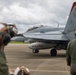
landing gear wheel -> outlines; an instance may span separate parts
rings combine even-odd
[[[39,50],[37,49],[33,49],[32,52],[35,53],[39,53]]]
[[[50,53],[52,57],[53,56],[56,56],[57,54],[57,50],[55,49],[51,49]]]

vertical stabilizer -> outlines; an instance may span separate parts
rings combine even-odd
[[[64,32],[65,34],[66,32],[66,35],[70,40],[74,38],[75,37],[74,32],[76,29],[76,2],[74,2],[69,15],[68,20],[65,27]],[[70,32],[72,37],[70,39],[69,35],[70,37]]]

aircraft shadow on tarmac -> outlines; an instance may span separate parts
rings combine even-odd
[[[30,52],[29,51],[27,55],[29,56],[25,57],[27,60],[27,58],[30,59],[30,58],[34,59],[35,58],[40,59],[44,59],[47,58],[45,59],[52,58],[66,58],[66,53],[58,53],[57,56],[53,57],[48,53],[41,53],[35,54]]]

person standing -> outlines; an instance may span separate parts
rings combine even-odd
[[[70,66],[70,71],[71,75],[76,75],[76,39],[73,39],[73,40],[69,42],[67,47],[66,54],[67,65]]]
[[[11,38],[16,35],[17,30],[16,32],[17,27],[16,29],[15,25],[8,25],[4,23],[0,23],[0,75],[12,75],[13,73],[10,68],[7,64],[6,57],[4,51],[4,47],[9,43]],[[1,26],[2,25],[4,26]]]

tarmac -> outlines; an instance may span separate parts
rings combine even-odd
[[[32,50],[27,47],[27,44],[8,44],[5,48],[5,52],[7,60],[7,64],[10,66],[13,71],[17,68],[15,67],[21,66],[25,66],[29,68],[31,75],[70,75],[70,68],[67,66],[66,61],[66,51],[64,50],[58,50],[58,53],[56,57],[51,57],[50,54],[50,49],[40,50],[41,51],[37,54],[32,53]]]

